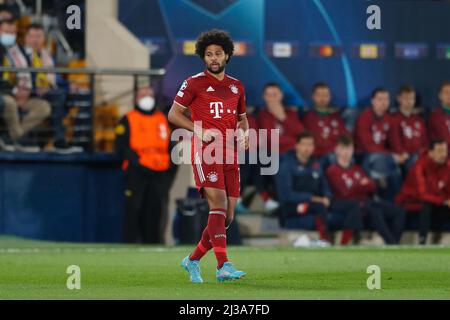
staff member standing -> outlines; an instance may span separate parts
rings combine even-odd
[[[129,243],[164,243],[166,204],[170,183],[169,171],[170,165],[169,149],[170,131],[166,116],[155,108],[154,90],[150,87],[141,87],[137,93],[135,110],[129,111],[120,121],[115,130],[116,134],[116,151],[123,160],[123,168],[126,174],[125,203],[125,208],[123,241]]]

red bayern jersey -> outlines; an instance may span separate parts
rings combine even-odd
[[[423,201],[432,203],[438,205],[442,205],[444,201],[450,199],[450,160],[449,158],[445,164],[437,164],[428,156],[428,152],[424,152],[414,164],[409,171],[405,181],[402,186],[400,193],[396,196],[396,202],[402,204],[407,210],[419,210]]]
[[[401,153],[405,152],[410,153],[418,153],[426,149],[428,144],[428,141],[425,123],[419,115],[413,115],[407,116],[400,112],[397,112],[391,116],[391,128],[389,138],[389,142],[391,149],[394,153]]]
[[[289,108],[285,108],[286,115],[286,119],[283,121],[278,120],[266,107],[258,114],[258,118],[259,128],[268,130],[267,135],[267,147],[269,148],[271,145],[271,135],[270,130],[279,129],[279,151],[281,154],[286,152],[295,148],[296,141],[298,134],[304,130],[304,126],[298,118],[296,110]]]
[[[440,107],[433,110],[430,115],[428,122],[429,136],[430,139],[444,139],[450,147],[450,109],[445,109]]]
[[[358,200],[362,201],[368,199],[371,194],[375,191],[375,184],[373,180],[368,177],[361,167],[355,164],[347,168],[345,168],[337,164],[331,164],[326,171],[326,176],[335,199]],[[364,185],[360,182],[365,178],[369,179],[369,183]]]
[[[185,108],[189,109],[191,113],[191,119],[193,122],[198,121],[202,121],[202,127],[208,129],[219,129],[225,139],[227,129],[235,130],[237,127],[238,115],[246,114],[245,91],[242,82],[225,74],[224,80],[219,80],[206,71],[204,71],[186,79],[181,86],[176,96],[174,101]]]
[[[390,119],[388,114],[386,113],[381,117],[376,116],[372,108],[373,107],[368,107],[360,114],[357,120],[354,135],[356,150],[359,152],[389,152],[388,143],[388,139],[390,127]]]
[[[342,119],[338,112],[326,113],[320,113],[314,109],[307,112],[303,118],[303,122],[307,130],[313,133],[315,144],[314,156],[320,157],[334,151],[334,149],[337,137],[344,134],[349,134]]]

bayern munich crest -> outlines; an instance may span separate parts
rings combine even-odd
[[[209,181],[212,182],[217,182],[218,178],[218,176],[216,172],[210,172],[207,176]]]
[[[233,84],[234,85],[230,85],[230,87],[231,91],[235,94],[238,94],[238,90],[237,86]]]

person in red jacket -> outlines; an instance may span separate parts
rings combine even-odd
[[[393,198],[400,188],[401,184],[401,172],[398,163],[401,159],[391,152],[388,140],[391,128],[391,119],[387,112],[389,108],[389,92],[383,88],[376,88],[372,94],[371,102],[372,106],[364,110],[359,116],[357,120],[354,135],[356,151],[363,160],[363,168],[372,178],[376,179],[379,187],[377,192],[383,199],[393,201]]]
[[[263,93],[263,97],[265,106],[258,115],[258,123],[259,129],[264,129],[268,130],[267,141],[267,149],[272,145],[270,130],[275,129],[279,129],[279,151],[280,155],[284,155],[287,151],[295,149],[297,137],[304,130],[304,126],[298,118],[297,111],[292,108],[288,108],[284,106],[283,101],[284,96],[281,88],[278,83],[268,83],[264,86]],[[274,183],[272,176],[264,176],[265,191],[262,192],[261,195],[265,203],[266,210],[271,211],[277,209],[280,205],[272,198],[276,198]],[[263,148],[262,141],[258,147]]]
[[[264,86],[263,97],[265,104],[265,108],[262,109],[258,116],[259,128],[268,130],[275,129],[280,129],[279,146],[280,155],[295,148],[297,135],[305,129],[298,117],[297,111],[292,108],[288,108],[283,105],[283,100],[284,96],[280,86],[276,83],[269,83]],[[268,148],[271,144],[270,139],[270,134],[268,134]]]
[[[366,108],[359,116],[357,120],[354,134],[356,149],[357,152],[373,153],[378,152],[387,153],[389,152],[388,139],[390,128],[390,119],[387,112],[389,108],[390,100],[389,92],[386,89],[378,88],[373,91],[371,98],[371,107]]]
[[[428,232],[433,221],[438,230],[445,219],[450,219],[450,160],[448,157],[448,147],[445,140],[441,139],[437,140],[433,140],[430,144],[428,152],[423,153],[412,167],[404,183],[400,192],[396,198],[397,203],[402,204],[408,211],[420,211],[419,224],[419,240],[420,244],[425,244],[427,239]]]
[[[441,107],[434,109],[430,115],[428,123],[429,135],[430,140],[443,139],[447,142],[448,146],[450,146],[450,81],[446,81],[441,85],[439,93],[439,99],[441,103]]]
[[[376,187],[375,182],[369,178],[362,168],[352,162],[354,149],[352,137],[345,135],[338,137],[335,149],[336,157],[336,163],[329,166],[326,171],[326,176],[328,180],[333,196],[330,209],[332,213],[331,225],[338,228],[344,228],[341,244],[346,244],[352,238],[352,231],[358,231],[362,229],[363,225],[363,216],[367,213],[370,221],[373,226],[380,234],[387,244],[394,244],[399,243],[403,229],[404,221],[404,212],[402,208],[389,202],[380,200],[375,201],[371,199],[375,191]]]
[[[335,108],[330,108],[331,94],[329,86],[324,83],[318,83],[313,86],[312,95],[312,99],[314,103],[314,108],[307,112],[303,118],[303,122],[307,130],[313,134],[316,145],[314,155],[317,157],[321,157],[333,152],[337,137],[344,134],[349,134],[342,119],[337,109]]]
[[[397,157],[399,163],[406,164],[408,168],[417,158],[418,154],[427,149],[428,145],[428,141],[425,123],[421,116],[415,113],[416,93],[414,89],[410,86],[403,86],[399,88],[397,99],[399,106],[399,111],[391,115],[391,128],[389,136],[389,143],[391,150]]]

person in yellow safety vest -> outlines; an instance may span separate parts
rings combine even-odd
[[[154,90],[150,87],[140,87],[137,92],[135,108],[127,113],[120,121],[115,128],[116,138],[116,151],[123,161],[122,167],[125,171],[125,211],[123,223],[123,241],[127,243],[164,243],[164,233],[167,220],[167,200],[172,178],[170,172],[171,165],[169,149],[170,141],[170,128],[166,116],[160,111],[156,109]]]

